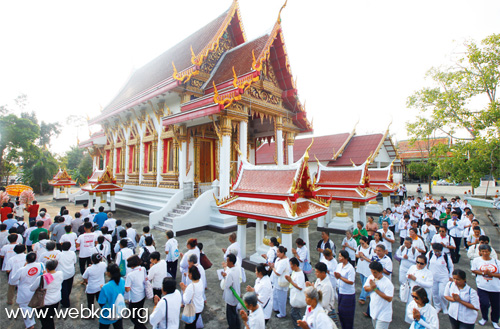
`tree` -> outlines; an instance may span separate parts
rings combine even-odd
[[[407,129],[410,136],[415,139],[425,138],[434,134],[443,134],[452,138],[454,142],[445,149],[439,149],[445,154],[450,152],[451,159],[445,157],[438,161],[437,166],[438,172],[442,174],[446,172],[457,181],[461,182],[468,181],[474,187],[479,186],[480,177],[492,174],[498,176],[500,172],[499,162],[500,156],[500,148],[497,144],[500,131],[500,106],[496,92],[500,77],[500,34],[494,34],[484,39],[479,46],[473,40],[465,43],[465,53],[457,59],[454,65],[443,69],[439,68],[431,68],[426,75],[431,79],[433,86],[424,88],[411,95],[407,101],[407,106],[419,111],[417,118],[414,122],[407,123]]]

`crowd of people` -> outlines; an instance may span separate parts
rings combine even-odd
[[[438,313],[447,314],[452,328],[473,328],[481,310],[480,326],[491,320],[494,328],[499,328],[500,306],[500,272],[496,255],[470,206],[459,198],[435,200],[430,194],[422,198],[409,196],[384,211],[378,219],[369,216],[366,223],[358,222],[354,231],[347,231],[340,245],[336,246],[325,231],[316,245],[320,261],[312,265],[309,248],[302,238],[295,239],[295,248],[289,250],[275,237],[270,238],[268,252],[262,255],[262,264],[256,265],[254,285],[247,283],[236,234],[229,234],[229,246],[221,250],[221,269],[217,269],[228,328],[264,328],[273,315],[279,319],[290,317],[295,328],[353,328],[356,307],[365,307],[363,314],[371,319],[374,329],[390,328],[393,316],[394,285],[399,286],[399,301],[405,304],[405,320],[410,328],[439,328]],[[7,304],[12,305],[16,302],[23,311],[36,307],[47,311],[47,316],[39,319],[43,328],[54,328],[55,309],[71,307],[71,293],[75,284],[84,284],[88,309],[101,308],[99,328],[122,328],[124,319],[116,311],[128,308],[133,328],[146,328],[144,319],[148,319],[144,305],[147,299],[153,299],[154,309],[149,316],[149,323],[155,328],[202,328],[207,291],[214,292],[214,287],[207,287],[206,271],[214,267],[203,251],[203,244],[193,238],[188,239],[183,254],[173,231],[166,231],[166,246],[158,247],[148,225],[139,234],[131,223],[124,223],[102,207],[96,212],[86,205],[72,217],[64,206],[53,219],[36,201],[25,208],[17,200],[16,205],[6,203],[0,210],[0,268],[8,276]],[[453,267],[460,260],[461,254],[466,254],[476,281],[477,291],[467,284],[465,271]],[[399,261],[399,279],[397,283],[393,280],[393,260]],[[35,317],[24,316],[25,328],[34,328]],[[359,273],[360,293],[356,296],[356,277]],[[84,281],[74,283],[77,269]],[[24,211],[29,215],[26,223]]]

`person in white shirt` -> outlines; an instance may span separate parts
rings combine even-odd
[[[269,265],[270,264],[275,262],[277,258],[277,249],[280,245],[276,237],[271,237],[269,240],[269,248],[266,254],[261,254],[261,257],[265,259],[265,264]]]
[[[63,280],[63,273],[60,271],[56,271],[58,264],[57,260],[52,259],[47,262],[45,266],[46,268],[46,273],[38,277],[38,279],[33,282],[30,289],[33,293],[41,284],[41,280],[44,280],[43,286],[46,291],[44,301],[44,306],[39,310],[42,312],[46,312],[44,317],[39,317],[42,324],[42,328],[55,328],[54,325],[55,311],[57,308],[61,299],[61,288]]]
[[[406,278],[408,280],[410,292],[414,287],[418,286],[426,290],[426,295],[429,300],[432,300],[432,296],[433,278],[432,272],[427,268],[427,258],[423,255],[419,255],[416,261],[416,265],[414,265],[408,270]],[[408,294],[408,298],[406,302],[406,312],[405,321],[411,324],[414,319],[409,316],[410,312],[408,309],[409,305],[413,301],[411,294]]]
[[[240,247],[238,242],[236,241],[237,237],[236,233],[232,232],[228,237],[230,244],[226,250],[226,248],[222,248],[222,252],[224,253],[224,260],[226,259],[228,254],[231,253],[235,254],[237,257],[237,263],[236,265],[241,267],[241,259],[238,255],[242,254],[241,253]],[[198,257],[199,259],[199,254]]]
[[[327,314],[334,322],[337,326],[341,325],[339,320],[335,311],[336,296],[336,292],[333,288],[327,274],[327,266],[322,262],[320,262],[315,265],[315,272],[317,279],[314,284],[315,288],[322,293],[322,298],[321,305]],[[307,282],[305,286],[313,286],[312,282]]]
[[[188,277],[191,282],[187,285],[181,282],[180,284],[183,295],[182,299],[184,305],[193,304],[195,308],[196,316],[194,321],[190,324],[186,324],[185,328],[192,329],[196,329],[196,324],[204,308],[204,301],[205,303],[204,294],[204,285],[201,279],[201,275],[197,266],[191,266],[188,271]],[[191,256],[196,257],[196,254]]]
[[[237,311],[238,300],[237,300],[232,291],[231,288],[236,292],[236,294],[240,295],[240,279],[241,271],[235,267],[236,261],[236,256],[233,254],[229,254],[226,259],[225,264],[227,268],[221,274],[225,281],[221,285],[221,287],[224,287],[223,296],[224,300],[226,304],[226,317],[229,328],[240,328],[240,323]],[[285,302],[286,300],[286,293],[285,295]]]
[[[62,215],[62,216],[64,219],[64,224],[67,225],[71,225],[72,219],[73,219],[71,215],[69,215],[69,210],[65,209]]]
[[[447,233],[447,228],[442,226],[439,229],[439,234],[434,235],[433,239],[431,240],[431,244],[438,243],[442,245],[443,247],[443,253],[451,254],[450,253],[450,249],[455,249],[456,247],[454,240]]]
[[[356,241],[353,237],[353,235],[352,231],[348,230],[345,233],[346,237],[343,239],[342,244],[342,250],[346,250],[348,252],[350,259],[351,265],[356,266],[355,264],[357,245]]]
[[[372,262],[369,266],[372,274],[368,278],[364,286],[365,290],[368,292],[372,292],[370,296],[370,315],[372,319],[372,324],[375,329],[388,329],[390,324],[392,321],[392,302],[394,294],[394,287],[392,283],[383,273],[383,265],[377,262]]]
[[[428,219],[425,219],[425,224],[421,228],[422,233],[422,237],[427,248],[428,249],[430,249],[432,239],[437,232],[436,228],[433,224],[432,226],[432,221],[430,218],[426,218]]]
[[[247,292],[255,292],[257,296],[259,305],[263,309],[264,317],[266,321],[270,319],[272,312],[273,298],[273,294],[271,281],[266,268],[263,264],[258,264],[255,270],[256,278],[255,283],[253,288],[250,286],[245,287]]]
[[[338,263],[330,249],[325,249],[323,252],[324,260],[320,262],[326,264],[328,270],[327,272],[334,291],[336,291],[337,281],[337,280],[334,275],[334,273],[336,270]]]
[[[29,239],[31,232],[37,229],[36,223],[35,221],[31,221],[29,224],[29,226],[23,234],[23,236],[27,249],[28,252],[30,252],[34,249],[32,249],[33,245],[33,241]],[[1,231],[0,233],[0,240],[1,238]]]
[[[146,327],[142,321],[146,316],[144,313],[145,291],[144,282],[147,277],[146,269],[141,266],[141,260],[136,254],[127,259],[127,265],[131,270],[127,274],[125,282],[125,291],[129,293],[130,299],[129,308],[132,314],[130,319],[133,324],[135,329],[146,329]]]
[[[36,262],[36,255],[33,251],[26,255],[26,264],[15,272],[11,278],[13,284],[17,285],[17,297],[16,301],[19,306],[24,312],[22,315],[24,320],[25,328],[32,328],[35,324],[34,313],[31,318],[27,316],[31,309],[28,305],[34,293],[30,289],[34,281],[41,276],[44,269],[44,266],[40,263]]]
[[[182,276],[182,281],[185,285],[187,281],[186,281],[188,273],[187,274],[189,267],[188,260],[190,255],[193,254],[197,255],[198,259],[200,259],[200,251],[198,247],[197,246],[197,239],[191,238],[187,240],[187,242],[186,246],[188,250],[185,254],[180,254],[181,259],[179,267],[180,267],[180,271]]]
[[[0,256],[3,260],[2,271],[6,271],[7,263],[9,259],[15,255],[14,248],[17,244],[17,235],[15,234],[11,234],[7,237],[9,244],[4,245],[0,250]]]
[[[359,296],[359,303],[364,306],[368,294],[363,287],[368,277],[371,273],[369,266],[374,256],[374,249],[368,245],[367,241],[369,241],[367,237],[362,236],[360,239],[360,246],[358,246],[356,256],[358,260],[356,271],[360,276],[360,280],[361,282],[362,288],[361,292]]]
[[[144,228],[143,226],[143,233],[140,238],[138,244],[139,247],[143,247],[146,246],[145,240],[147,237],[151,237],[153,241],[153,246],[155,246],[154,237],[152,233],[150,233],[150,228],[149,226],[145,226]]]
[[[480,257],[474,259],[471,267],[472,273],[476,274],[477,291],[479,298],[482,318],[478,324],[483,325],[488,321],[488,312],[491,305],[491,319],[494,328],[500,328],[498,324],[500,317],[500,269],[498,260],[491,257],[491,246],[484,244],[479,246]]]
[[[123,277],[131,271],[130,267],[127,266],[127,262],[130,257],[133,256],[133,251],[129,248],[128,247],[128,243],[127,239],[123,238],[125,239],[121,239],[118,245],[120,246],[121,250],[117,253],[115,262],[120,268],[120,272]]]
[[[84,224],[84,229],[85,233],[79,236],[76,241],[76,247],[79,248],[79,261],[80,273],[83,275],[87,266],[90,265],[91,260],[90,259],[91,255],[94,250],[95,244],[97,239],[95,235],[92,231],[92,225],[89,221]]]
[[[295,242],[298,249],[292,248],[292,252],[294,256],[299,262],[299,266],[302,271],[304,271],[304,266],[307,262],[308,263],[310,267],[310,260],[309,249],[306,245],[306,242],[301,238],[297,238]],[[305,272],[304,274],[307,281],[307,275]]]
[[[90,310],[94,304],[94,298],[96,302],[99,298],[99,294],[103,285],[105,284],[105,275],[107,267],[107,263],[102,261],[103,259],[101,254],[95,253],[91,257],[92,265],[87,268],[84,273],[82,277],[86,285],[87,306]]]
[[[384,275],[390,280],[392,279],[393,265],[392,261],[387,255],[384,244],[380,244],[376,246],[375,250],[375,254],[372,258],[372,261],[376,261],[381,263],[384,269]]]
[[[470,260],[472,265],[472,261],[476,258],[481,257],[481,256],[479,252],[479,246],[484,244],[489,245],[490,240],[488,236],[483,235],[479,237],[479,243],[474,245],[471,245],[468,251],[468,257]],[[490,257],[491,256],[493,258],[498,259],[498,257],[496,251],[492,248]]]
[[[104,222],[103,227],[107,227],[109,232],[113,232],[115,230],[116,224],[116,220],[117,219],[113,218],[113,214],[112,212],[108,212],[107,215],[108,219]]]
[[[15,293],[16,293],[16,285],[13,279],[14,275],[18,270],[24,266],[26,258],[24,253],[27,248],[23,245],[18,244],[14,247],[13,252],[14,250],[15,255],[9,259],[6,264],[6,272],[8,276],[7,305],[13,305]]]
[[[152,326],[157,329],[179,328],[180,310],[182,302],[182,296],[176,286],[176,281],[172,278],[164,278],[162,282],[162,291],[163,297],[155,296],[154,301],[155,306],[153,312],[149,317],[149,321]]]
[[[458,218],[458,214],[456,211],[452,211],[451,214],[452,218],[447,221],[448,234],[453,238],[456,248],[451,250],[451,256],[458,261],[460,258],[460,247],[463,234],[465,221]]]
[[[109,262],[110,262],[110,248],[109,243],[106,243],[106,239],[105,239],[104,235],[100,235],[97,239],[97,243],[95,247],[94,248],[93,254],[96,253],[100,254],[103,258]]]
[[[443,311],[443,313],[447,314],[447,301],[444,297],[444,293],[447,283],[453,279],[452,275],[453,271],[453,265],[450,255],[443,252],[443,246],[438,243],[432,243],[432,250],[427,255],[428,269],[433,273],[433,302],[437,312]]]
[[[297,258],[294,257],[290,259],[290,266],[292,271],[291,275],[285,275],[286,280],[290,283],[290,295],[291,315],[292,321],[295,329],[299,328],[297,324],[298,320],[302,319],[302,309],[306,307],[305,296],[303,293],[305,286],[305,276],[303,272],[300,268],[299,262]]]
[[[474,328],[477,317],[480,304],[478,295],[476,291],[466,284],[466,274],[463,270],[457,269],[453,271],[453,282],[447,283],[444,295],[449,304],[448,315],[453,328]]]
[[[336,327],[332,320],[329,318],[321,305],[322,293],[313,287],[307,287],[304,291],[306,298],[306,302],[309,307],[306,307],[306,313],[303,319],[297,322],[299,326],[304,329],[311,328],[332,329],[336,328]]]
[[[37,261],[40,262],[41,262],[41,255],[47,251],[46,246],[47,243],[51,241],[48,240],[48,236],[47,232],[40,232],[39,237],[39,241],[33,245],[33,250],[37,255]]]
[[[426,249],[425,244],[422,238],[418,234],[418,230],[420,230],[416,227],[413,227],[409,229],[409,238],[411,239],[412,243],[412,247],[415,248],[418,253],[425,253]],[[412,222],[412,226],[416,226],[416,222]]]
[[[273,307],[274,311],[278,313],[277,317],[282,318],[286,316],[286,306],[287,294],[289,286],[288,282],[286,280],[285,276],[290,273],[290,266],[288,258],[286,256],[287,249],[283,246],[279,246],[277,253],[277,258],[274,264],[271,264],[270,266],[272,270],[271,278],[273,285]]]
[[[396,260],[400,261],[399,272],[399,281],[402,285],[406,280],[406,276],[407,272],[411,266],[415,265],[417,256],[420,254],[412,245],[412,240],[410,237],[406,237],[404,243],[397,251],[395,256]]]
[[[167,270],[167,265],[165,261],[161,259],[159,252],[155,251],[151,253],[150,258],[151,266],[148,272],[148,279],[151,283],[153,288],[153,292],[156,296],[161,297],[162,295],[162,291],[163,279],[166,277],[171,277]]]
[[[240,315],[244,324],[245,328],[254,329],[265,329],[265,323],[264,314],[261,307],[258,303],[257,295],[252,292],[248,292],[243,296],[243,300],[247,309],[250,311],[248,315],[244,310],[240,310]],[[295,324],[294,322],[294,326],[298,326]],[[305,298],[304,301],[305,304]]]
[[[126,222],[126,230],[127,236],[133,243],[135,248],[137,245],[138,240],[137,231],[133,228],[132,227],[132,223],[128,222],[127,224]]]
[[[349,254],[344,250],[340,250],[338,257],[338,265],[334,274],[338,281],[338,312],[339,320],[343,329],[353,329],[356,302],[355,291],[355,270],[349,261]]]
[[[167,272],[171,275],[173,279],[176,279],[177,268],[179,255],[178,243],[174,236],[174,232],[170,230],[166,232],[167,240],[165,245],[165,249],[167,268]]]
[[[65,225],[65,234],[61,236],[60,240],[59,241],[61,244],[65,242],[69,242],[71,246],[70,249],[70,250],[75,252],[76,250],[76,241],[78,237],[76,233],[72,232],[72,227],[71,225],[67,225],[66,227]]]
[[[66,308],[70,308],[70,298],[75,272],[75,265],[77,261],[77,257],[74,251],[71,250],[71,242],[66,241],[61,244],[62,253],[59,256],[58,261],[58,265],[57,270],[63,272],[63,280],[61,292],[61,306]]]
[[[327,249],[330,249],[335,256],[336,252],[336,248],[335,245],[333,241],[329,239],[329,233],[325,231],[321,231],[321,237],[322,239],[318,242],[317,246],[317,250],[320,254],[320,261],[323,261],[323,251]]]
[[[52,241],[46,243],[46,251],[42,253],[41,252],[40,261],[45,264],[46,264],[46,262],[52,259],[60,260],[59,259],[60,255],[60,251],[56,249],[56,243]]]
[[[410,298],[412,300],[407,307],[405,316],[409,319],[409,323],[411,323],[410,329],[422,328],[435,329],[439,329],[439,321],[437,313],[435,309],[431,305],[428,298],[427,291],[423,288],[419,286],[415,286],[411,291]]]
[[[395,241],[394,233],[390,230],[389,229],[388,223],[384,221],[382,224],[382,228],[377,231],[381,233],[383,239],[383,243],[388,253],[388,257],[392,259],[392,245]]]
[[[398,225],[399,227],[400,245],[403,245],[404,243],[404,239],[409,236],[408,230],[411,228],[410,216],[406,214],[403,216],[403,220],[399,221]]]

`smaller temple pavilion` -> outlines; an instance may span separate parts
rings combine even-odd
[[[101,170],[94,170],[93,174],[88,180],[86,184],[82,188],[82,190],[89,193],[89,208],[95,207],[96,211],[100,206],[104,206],[106,211],[108,210],[112,211],[116,211],[115,198],[115,192],[123,190],[121,186],[117,183],[109,167],[105,169]],[[108,192],[109,194],[109,206],[108,203]],[[94,196],[95,198],[95,206],[94,203]]]
[[[307,150],[305,154],[298,162],[289,165],[271,166],[255,166],[243,160],[240,166],[236,182],[233,186],[230,197],[220,201],[216,200],[220,213],[237,216],[237,237],[241,250],[241,258],[246,259],[246,228],[248,218],[256,221],[256,253],[249,258],[252,263],[260,263],[264,261],[260,255],[268,250],[264,244],[265,237],[264,226],[267,221],[268,229],[275,224],[281,225],[282,243],[287,249],[290,257],[293,245],[292,236],[294,226],[299,226],[299,235],[309,247],[309,238],[308,229],[310,220],[323,216],[328,212],[328,202],[324,202],[316,198],[308,167],[308,155]]]
[[[48,181],[48,184],[54,187],[53,190],[53,199],[58,200],[64,199],[68,199],[69,191],[69,187],[76,185],[76,182],[72,180],[72,179],[65,169],[63,170],[59,169],[58,173],[51,179],[53,180]]]
[[[315,178],[315,184],[317,187],[315,191],[317,197],[321,198],[334,200],[340,203],[340,212],[337,212],[335,217],[330,222],[332,210],[331,205],[329,213],[326,217],[326,223],[318,221],[318,228],[325,226],[329,228],[341,230],[349,229],[353,227],[355,222],[361,220],[366,224],[366,203],[376,198],[378,192],[370,187],[370,182],[368,170],[368,166],[370,158],[365,163],[359,166],[345,167],[326,167],[318,162],[318,171]],[[352,202],[353,210],[353,222],[343,210],[344,202]]]
[[[370,187],[375,190],[382,194],[383,200],[383,210],[391,207],[390,195],[395,192],[398,188],[398,184],[393,182],[393,168],[394,162],[388,166],[383,168],[369,168],[370,182]],[[366,209],[370,212],[377,212],[381,211],[372,204],[367,207],[371,207],[374,210]]]

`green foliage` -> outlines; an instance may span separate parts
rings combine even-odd
[[[500,81],[500,34],[494,34],[484,39],[479,46],[473,40],[465,43],[466,53],[458,59],[453,67],[445,68],[431,68],[426,75],[432,81],[432,85],[416,92],[407,99],[407,107],[418,110],[419,114],[415,121],[407,123],[408,134],[414,139],[427,139],[431,136],[437,134],[449,136],[454,140],[453,145],[432,146],[434,158],[430,157],[428,165],[414,165],[411,170],[415,172],[426,173],[431,170],[432,163],[436,164],[431,175],[449,178],[458,182],[470,182],[474,188],[479,185],[480,178],[490,174],[499,175],[498,163],[500,162],[498,140],[500,129],[500,106],[496,93],[497,87]]]

